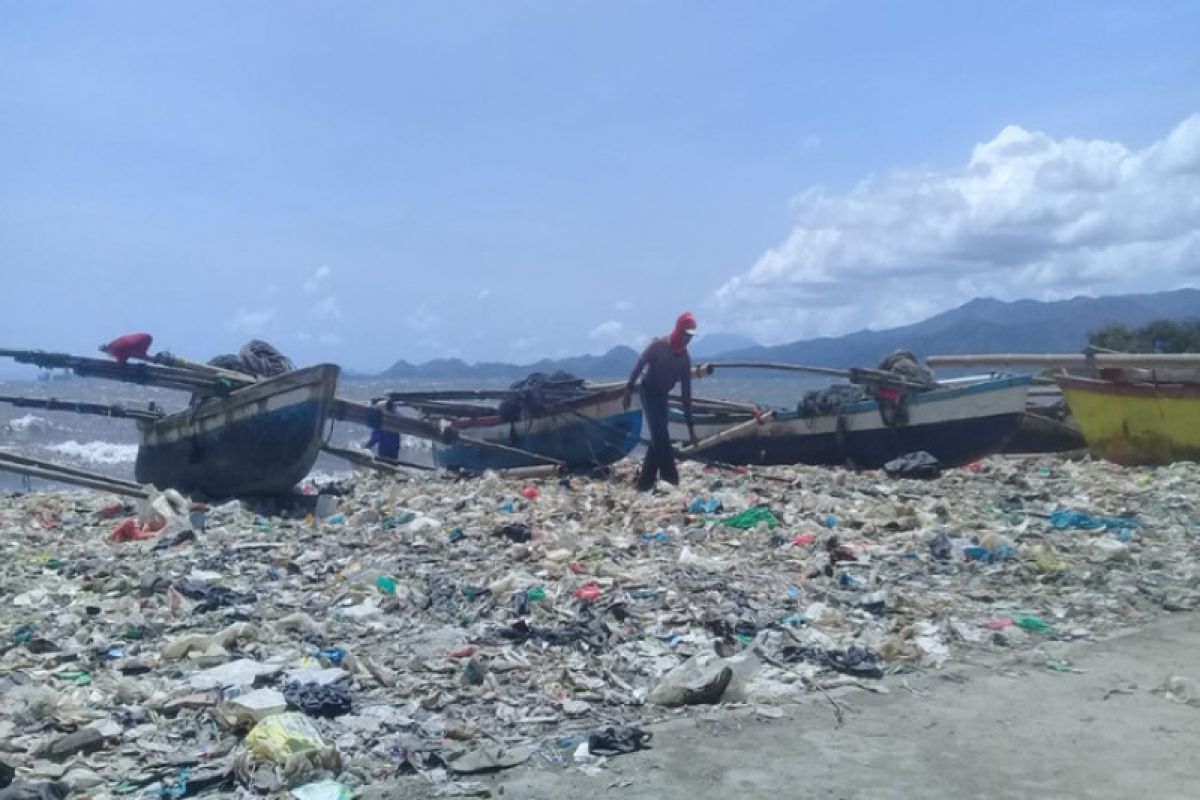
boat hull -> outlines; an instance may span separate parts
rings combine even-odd
[[[1071,417],[1060,418],[1055,415],[1040,413],[1036,410],[1026,409],[1018,428],[1005,446],[1003,452],[1014,454],[1057,453],[1081,450],[1086,447],[1086,441]]]
[[[573,403],[535,418],[511,423],[497,422],[459,426],[459,432],[470,437],[516,448],[563,462],[570,469],[582,469],[610,464],[628,455],[639,443],[642,427],[642,414],[636,400],[628,411],[621,406],[622,391],[609,391],[585,402]],[[527,467],[547,463],[516,453],[486,450],[466,444],[434,444],[432,454],[434,467],[472,471]]]
[[[1123,465],[1158,465],[1182,461],[1200,461],[1200,386],[1188,384],[1163,384],[1129,383],[1078,377],[1061,377],[1058,382],[1091,452],[1097,456]]]
[[[797,464],[845,466],[872,470],[903,454],[919,450],[929,451],[947,468],[968,463],[1000,451],[1021,424],[1030,380],[1027,376],[983,381],[972,385],[932,391],[911,396],[907,408],[907,423],[886,425],[874,399],[846,404],[843,415],[800,416],[793,411],[784,411],[759,426],[744,427],[738,434],[697,451],[696,456],[738,465],[776,465]],[[702,440],[748,418],[731,415],[720,421],[697,420],[696,433]],[[687,432],[679,417],[672,418],[673,438]]]
[[[319,365],[272,377],[223,397],[209,398],[186,411],[139,424],[141,439],[134,473],[138,481],[211,499],[280,495],[289,492],[309,473],[320,451],[324,424],[335,392],[339,370],[335,365]]]

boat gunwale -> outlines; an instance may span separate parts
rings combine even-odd
[[[1128,382],[1078,376],[1061,376],[1056,379],[1063,391],[1076,391],[1100,395],[1146,399],[1161,399],[1200,400],[1200,384],[1172,383]]]

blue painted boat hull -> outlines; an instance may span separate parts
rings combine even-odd
[[[275,496],[289,493],[310,471],[320,451],[324,425],[336,387],[338,368],[332,365],[320,365],[273,377],[224,397],[210,398],[190,410],[140,424],[141,439],[135,469],[137,481],[213,500],[234,497]]]

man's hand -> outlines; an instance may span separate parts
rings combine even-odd
[[[627,411],[631,408],[632,400],[632,392],[627,388],[624,394],[622,401],[622,405],[623,409]]]

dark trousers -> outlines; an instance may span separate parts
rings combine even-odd
[[[679,481],[668,429],[669,411],[669,402],[667,394],[647,386],[643,383],[641,387],[641,398],[644,415],[648,426],[651,443],[648,447],[637,483],[637,488],[644,491],[653,489],[659,476],[665,481],[677,485]]]

